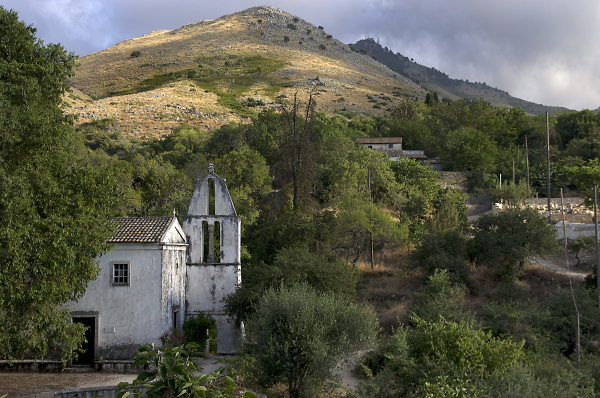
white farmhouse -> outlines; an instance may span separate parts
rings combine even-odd
[[[89,283],[85,295],[77,301],[69,304],[72,319],[89,327],[86,336],[86,354],[80,355],[77,364],[92,364],[101,357],[106,360],[131,359],[139,344],[152,343],[160,345],[160,337],[171,328],[180,328],[186,318],[201,311],[210,313],[217,322],[218,332],[218,353],[234,353],[239,333],[224,313],[221,299],[233,292],[241,280],[240,247],[240,219],[235,211],[224,180],[215,175],[211,165],[209,172],[204,178],[197,180],[191,203],[182,227],[175,216],[161,217],[130,217],[112,219],[118,226],[116,233],[108,242],[115,244],[114,249],[99,258],[100,274],[96,280]]]

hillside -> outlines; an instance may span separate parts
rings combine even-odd
[[[79,68],[70,83],[74,90],[65,100],[66,112],[79,115],[79,124],[109,117],[116,120],[114,127],[135,138],[159,137],[170,132],[172,127],[184,122],[211,130],[231,121],[240,122],[266,107],[274,107],[279,99],[290,100],[297,91],[302,99],[312,87],[319,91],[318,110],[331,114],[335,112],[352,112],[382,116],[388,107],[393,107],[405,98],[424,98],[426,92],[416,84],[369,57],[352,51],[348,46],[336,40],[323,29],[274,7],[255,7],[213,20],[197,22],[172,31],[157,31],[138,38],[127,40],[112,47],[81,58]]]
[[[404,76],[408,77],[419,84],[428,91],[437,91],[441,98],[457,99],[464,98],[475,100],[482,98],[497,107],[520,107],[530,114],[535,115],[543,114],[547,111],[552,115],[568,110],[568,108],[547,106],[512,97],[509,93],[489,86],[481,82],[472,82],[451,78],[446,74],[438,70],[421,65],[398,53],[383,47],[370,38],[361,40],[351,45],[358,51],[364,50],[368,56],[374,57],[380,62]]]

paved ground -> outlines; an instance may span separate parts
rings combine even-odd
[[[137,374],[106,373],[102,372],[74,373],[45,373],[11,372],[0,373],[0,396],[8,393],[8,398],[18,397],[23,398],[54,398],[54,391],[78,388],[105,386],[115,386],[121,382],[132,382],[137,376]],[[204,373],[208,374],[218,369],[221,365],[214,362],[225,356],[214,356],[200,361],[199,365],[204,369]]]

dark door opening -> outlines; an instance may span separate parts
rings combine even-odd
[[[72,319],[73,323],[80,323],[84,325],[87,329],[85,333],[85,340],[82,345],[82,347],[85,351],[79,353],[78,358],[73,360],[73,365],[94,365],[94,360],[95,340],[96,336],[95,325],[95,317],[73,317]]]

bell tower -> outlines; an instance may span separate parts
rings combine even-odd
[[[182,226],[188,241],[187,262],[186,316],[192,316],[200,311],[208,313],[216,320],[218,331],[218,342],[217,353],[222,354],[230,354],[235,352],[239,335],[233,322],[228,322],[221,300],[229,294],[233,293],[241,281],[241,262],[240,258],[241,238],[241,221],[235,210],[224,179],[215,174],[212,163],[207,175],[197,180],[187,215],[183,220]]]

